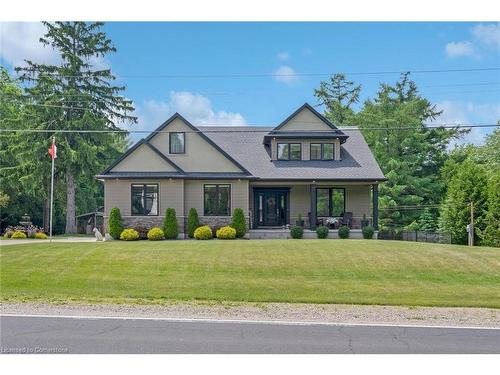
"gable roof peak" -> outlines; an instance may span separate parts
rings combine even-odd
[[[339,132],[342,133],[338,128],[323,115],[316,110],[313,106],[306,102],[295,111],[276,127],[271,131],[271,133],[279,130],[283,127],[288,123],[301,112],[305,109],[307,109],[316,117],[322,122],[330,128]]]

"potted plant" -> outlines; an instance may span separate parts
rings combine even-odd
[[[339,218],[334,217],[330,217],[326,219],[326,223],[329,227],[330,229],[334,229],[337,224],[339,223]]]
[[[369,226],[369,221],[366,216],[366,214],[363,214],[363,217],[361,221],[361,227],[363,228]]]
[[[300,214],[298,214],[298,219],[296,221],[296,225],[302,227],[304,227],[304,220],[302,219],[302,215]]]

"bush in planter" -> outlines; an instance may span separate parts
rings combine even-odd
[[[362,228],[362,234],[364,239],[372,239],[374,234],[374,228],[370,226],[366,226]]]
[[[163,240],[164,238],[164,233],[162,229],[158,227],[154,227],[148,231],[147,236],[148,240],[154,241]]]
[[[178,225],[176,217],[176,213],[175,209],[171,208],[167,208],[165,217],[164,222],[163,231],[166,239],[176,239],[178,236]]]
[[[44,239],[42,240],[48,239],[48,236],[44,233],[42,232],[38,232],[36,233],[34,238],[37,239]]]
[[[109,229],[109,233],[115,240],[120,238],[120,236],[124,229],[123,222],[121,215],[120,209],[116,207],[115,207],[111,209],[108,224]]]
[[[236,237],[241,238],[245,236],[247,230],[246,226],[246,222],[243,210],[240,208],[235,208],[232,219],[231,226],[233,228],[236,230]]]
[[[216,237],[219,239],[235,239],[237,235],[237,233],[236,229],[229,226],[219,228],[216,232]]]
[[[339,228],[338,233],[339,238],[345,239],[349,238],[349,236],[350,230],[348,226],[344,225]]]
[[[140,223],[133,226],[133,229],[138,232],[140,241],[141,240],[143,240],[147,239],[147,234],[149,230],[149,228],[145,225]]]
[[[11,236],[11,239],[25,239],[27,238],[26,234],[22,231],[14,231]]]
[[[200,226],[198,214],[196,209],[192,207],[189,211],[188,215],[187,230],[188,235],[190,238],[194,238],[194,233],[196,229]]]
[[[301,239],[303,235],[303,228],[299,226],[293,226],[290,230],[291,237],[295,239]]]
[[[319,226],[316,230],[317,238],[321,239],[325,239],[328,237],[329,231],[328,227],[324,226]]]
[[[139,239],[139,234],[136,230],[129,228],[128,229],[124,229],[120,235],[120,240],[129,241],[134,241]]]
[[[204,226],[198,227],[194,232],[194,238],[198,240],[208,240],[212,238],[212,231],[210,227],[206,225]]]

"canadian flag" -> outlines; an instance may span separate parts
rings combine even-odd
[[[50,158],[53,159],[57,158],[57,148],[54,141],[48,150],[48,154],[52,157]]]

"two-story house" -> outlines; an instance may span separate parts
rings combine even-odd
[[[304,104],[276,127],[218,126],[196,127],[178,114],[174,115],[148,136],[138,142],[97,177],[105,183],[105,223],[112,207],[120,208],[125,225],[129,227],[139,224],[148,226],[161,225],[167,208],[175,208],[182,234],[189,209],[196,208],[202,223],[216,227],[229,224],[234,208],[242,208],[248,219],[248,226],[256,233],[266,229],[278,229],[295,224],[300,215],[304,221],[306,228],[314,229],[317,225],[326,224],[328,218],[343,218],[355,230],[360,228],[363,216],[377,229],[378,225],[378,184],[385,179],[360,131],[355,128],[343,129],[337,127],[308,104]]]

